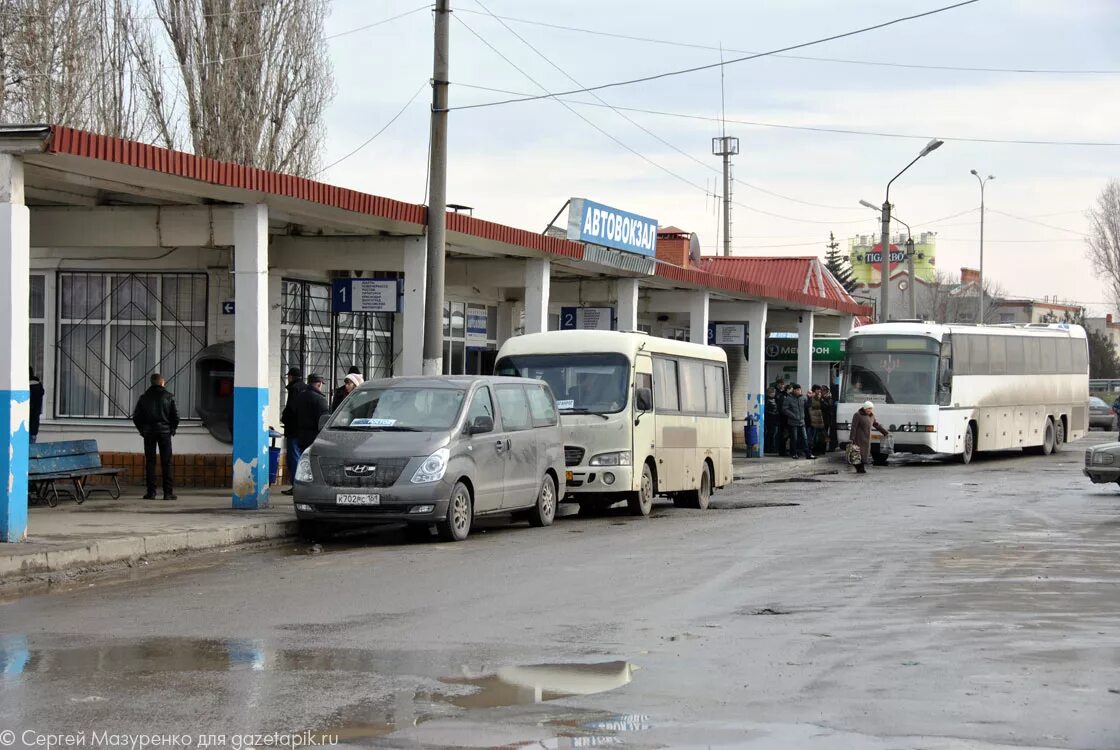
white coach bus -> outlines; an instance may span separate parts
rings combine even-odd
[[[712,491],[732,483],[732,428],[726,354],[721,348],[669,340],[641,333],[580,330],[530,334],[511,338],[500,348],[495,373],[546,380],[555,395],[564,430],[568,496],[564,499],[579,503],[582,511],[600,510],[625,499],[634,515],[648,515],[655,495],[670,496],[679,507],[707,508]]]
[[[1088,351],[1085,330],[1076,325],[978,326],[894,322],[860,327],[847,340],[841,393],[837,416],[839,439],[846,443],[851,418],[864,402],[873,401],[877,420],[893,434],[895,453],[948,454],[967,464],[976,452],[1022,448],[1027,452],[1049,455],[1065,442],[1083,436],[1088,428]],[[875,461],[884,462],[875,433],[872,451]]]

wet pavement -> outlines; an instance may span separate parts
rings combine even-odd
[[[806,482],[757,483],[719,494],[705,513],[659,505],[650,519],[635,519],[619,511],[600,518],[563,518],[546,530],[488,520],[466,544],[408,544],[397,530],[261,551],[216,554],[177,571],[175,561],[63,591],[0,603],[0,745],[46,747],[46,736],[82,731],[110,746],[136,733],[188,739],[217,734],[229,748],[319,743],[379,747],[636,747],[869,748],[1120,747],[1120,488],[1092,485],[1081,474],[1083,443],[1052,457],[995,456],[968,466],[912,460],[858,477],[845,471]]]

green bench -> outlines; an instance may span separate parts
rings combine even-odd
[[[115,499],[119,498],[121,490],[118,480],[119,469],[102,467],[96,440],[76,440],[31,444],[29,459],[29,490],[36,499],[52,507],[56,507],[61,493],[72,495],[76,503],[81,504],[95,491],[106,491]],[[99,476],[112,477],[112,487],[91,487],[86,484],[89,478]]]

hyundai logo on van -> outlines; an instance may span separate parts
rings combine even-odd
[[[376,471],[376,465],[368,464],[354,464],[345,467],[345,473],[347,476],[356,477],[368,476]]]
[[[658,224],[656,220],[610,207],[582,198],[572,198],[569,207],[567,237],[571,240],[612,248],[649,257],[655,256]]]

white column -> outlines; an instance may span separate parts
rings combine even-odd
[[[639,279],[635,278],[620,278],[615,283],[617,302],[616,316],[617,320],[616,330],[623,331],[638,331]]]
[[[235,327],[233,485],[233,508],[257,509],[269,506],[269,449],[268,430],[269,401],[268,209],[265,204],[240,206],[234,213]]]
[[[690,340],[694,343],[707,344],[707,334],[709,319],[709,292],[704,289],[689,293],[689,308]]]
[[[426,246],[422,237],[406,244],[403,261],[404,273],[404,289],[402,311],[402,341],[400,374],[417,376],[423,374],[423,346],[425,319],[426,275]]]
[[[845,339],[850,336],[854,327],[855,317],[850,315],[840,317],[839,331],[838,331],[840,338]]]
[[[497,347],[500,349],[504,343],[514,336],[516,325],[516,303],[507,301],[501,301],[497,307],[497,328],[495,335]]]
[[[804,392],[807,393],[812,384],[812,365],[814,326],[813,314],[809,311],[803,311],[799,313],[798,328],[797,382],[802,386]]]
[[[268,425],[279,431],[283,431],[279,420],[281,399],[286,383],[286,372],[282,371],[282,355],[284,342],[281,338],[283,303],[283,280],[282,271],[273,269],[269,272],[267,281],[268,289],[268,336],[269,356],[267,374],[269,392],[268,411]]]
[[[545,332],[548,330],[548,321],[550,286],[550,262],[546,259],[532,259],[525,262],[525,334]]]
[[[747,319],[747,333],[748,337],[746,371],[744,379],[744,386],[746,393],[746,414],[752,415],[756,420],[759,432],[759,447],[760,455],[765,455],[765,420],[766,368],[765,355],[768,306],[764,301],[749,304]]]
[[[0,350],[7,353],[5,365],[0,365],[0,423],[9,426],[0,447],[0,542],[20,542],[26,539],[28,515],[28,476],[30,397],[29,368],[29,280],[30,220],[28,209],[24,203],[23,162],[11,154],[0,154],[0,285]]]

